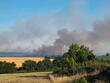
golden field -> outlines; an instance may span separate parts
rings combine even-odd
[[[0,57],[0,61],[2,61],[11,62],[9,63],[14,62],[16,65],[16,67],[21,67],[23,62],[27,60],[32,60],[38,62],[44,60],[44,57]],[[51,60],[52,62],[52,59]]]

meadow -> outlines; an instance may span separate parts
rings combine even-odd
[[[99,60],[110,61],[110,56],[97,56],[96,58]]]
[[[0,74],[0,83],[52,83],[50,79],[49,78],[49,74],[52,72],[35,72],[31,73],[21,73],[7,74]]]
[[[55,76],[51,75],[51,72],[35,72],[31,73],[16,73],[10,74],[12,73],[8,74],[0,74],[0,83],[73,83],[73,79],[74,80],[87,75],[88,74],[79,74],[71,76],[67,76],[57,77],[53,77]]]

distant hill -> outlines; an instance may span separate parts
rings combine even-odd
[[[53,55],[44,55],[46,54],[42,55],[38,55],[37,53],[31,53],[23,52],[25,53],[21,52],[0,52],[0,57],[43,57],[48,56],[48,57]],[[56,56],[58,55],[54,55],[52,56]]]
[[[0,52],[0,57],[27,57],[25,56],[29,57],[30,56],[34,56],[30,53],[26,53],[18,52]]]
[[[97,56],[98,61],[99,60],[108,61],[110,62],[110,56],[106,56],[105,55],[101,56]]]

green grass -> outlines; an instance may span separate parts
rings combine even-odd
[[[8,74],[0,74],[0,83],[51,83],[51,80],[49,78],[49,74],[52,72],[34,72],[30,73],[14,73],[10,74],[12,73]]]
[[[4,74],[0,74],[0,77],[7,77],[20,76],[25,76],[30,75],[28,76],[35,75],[47,75],[51,73],[52,72],[34,72],[30,73],[14,73]]]
[[[97,56],[96,58],[99,60],[108,61],[110,61],[110,56]]]
[[[110,56],[96,56],[97,59],[100,63],[110,66]]]

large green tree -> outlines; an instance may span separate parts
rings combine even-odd
[[[95,56],[92,50],[91,50],[87,47],[83,45],[79,46],[78,44],[72,44],[69,48],[68,53],[67,51],[64,55],[66,59],[68,57],[69,60],[70,58],[69,62],[70,60],[70,64],[71,63],[71,59],[74,59],[76,63],[84,62],[92,60],[95,60]]]
[[[58,66],[57,65],[58,69],[57,67],[58,71],[57,70],[54,72],[59,72],[60,70],[60,73],[64,74],[68,74],[69,75],[73,74],[76,69],[77,71],[76,66],[78,64],[84,63],[90,61],[94,61],[95,60],[95,56],[92,50],[91,50],[85,46],[83,45],[79,46],[78,44],[72,44],[69,48],[68,52],[64,53],[64,56],[63,54],[62,59],[56,60],[55,58],[54,63],[57,64],[60,64],[60,67]],[[55,63],[55,62],[59,62],[61,63]]]

